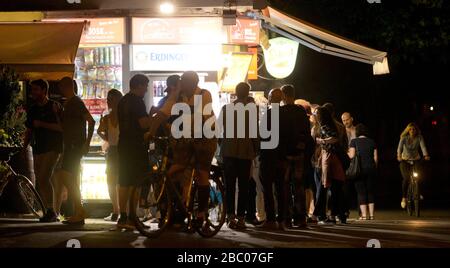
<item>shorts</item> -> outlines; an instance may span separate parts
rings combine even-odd
[[[81,160],[83,155],[82,151],[83,145],[64,145],[64,147],[62,155],[60,159],[60,162],[58,166],[62,169],[72,174],[72,175],[76,175],[80,172]]]
[[[175,165],[188,166],[192,162],[195,169],[205,171],[209,171],[211,167],[211,163],[215,154],[217,146],[217,139],[208,139],[204,138],[198,139],[190,139],[180,138],[175,141],[173,152],[173,162]]]
[[[118,174],[119,172],[119,160],[118,147],[116,146],[110,146],[107,151],[106,156],[106,173],[109,174]]]
[[[149,168],[147,148],[143,145],[132,145],[129,144],[125,145],[118,145],[118,168],[119,173],[118,182],[120,186],[127,187],[138,187],[142,185],[144,181],[145,177],[150,170]]]

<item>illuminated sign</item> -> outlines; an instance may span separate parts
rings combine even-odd
[[[248,44],[259,45],[260,24],[260,20],[244,19],[237,19],[236,25],[228,27],[228,42],[231,44],[239,44],[243,45]]]
[[[220,69],[222,54],[220,45],[197,45],[132,45],[132,71],[185,71],[189,70],[200,71],[216,71]]]
[[[250,66],[248,73],[248,80],[257,80],[258,78],[258,55],[257,53],[258,49],[256,48],[248,48],[248,51],[253,54],[252,60]]]
[[[135,44],[222,44],[226,39],[224,32],[221,17],[202,18],[132,18],[132,42]]]
[[[231,63],[226,72],[221,87],[221,91],[226,92],[230,92],[234,93],[236,85],[241,82],[245,82],[253,56],[253,54],[243,53],[233,53],[231,59]]]
[[[76,22],[88,20],[89,26],[86,33],[83,34],[79,43],[83,45],[90,44],[125,44],[125,22],[124,18],[102,18],[94,19],[72,18],[67,19],[49,19],[43,21],[70,22]]]
[[[290,75],[293,71],[295,67],[297,56],[299,43],[283,37],[277,37],[269,40],[270,46],[268,49],[263,49],[265,60],[265,64],[268,72],[274,77],[280,79],[284,78]]]

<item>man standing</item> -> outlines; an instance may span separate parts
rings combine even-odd
[[[273,188],[275,183],[277,195],[277,202],[281,203],[280,187],[282,179],[280,176],[281,173],[278,154],[278,148],[268,150],[266,149],[260,151],[260,171],[264,192],[264,199],[266,214],[266,220],[263,227],[269,229],[277,229],[277,222],[281,223],[281,214],[278,206],[278,219],[276,216],[274,195]],[[279,105],[282,100],[282,92],[278,87],[269,91],[269,105]],[[261,125],[271,132],[271,118],[272,108],[267,110],[261,121]]]
[[[150,119],[146,111],[146,107],[143,99],[148,89],[149,80],[145,75],[137,74],[132,77],[130,81],[130,92],[125,95],[120,101],[118,105],[119,135],[118,149],[119,157],[119,200],[120,216],[116,227],[121,228],[133,229],[135,224],[136,210],[139,192],[139,187],[141,186],[147,166],[147,147],[144,141],[144,135],[150,124]]]
[[[48,98],[48,83],[44,80],[40,79],[31,82],[31,94],[35,104],[28,110],[26,123],[27,129],[25,140],[25,149],[30,142],[33,149],[34,169],[36,177],[36,183],[37,189],[47,209],[44,216],[39,220],[42,222],[57,222],[57,216],[53,207],[53,194],[62,194],[55,191],[51,180],[54,168],[57,161],[62,150],[63,145],[62,136],[62,127],[60,123],[62,108],[60,104]]]
[[[351,140],[355,138],[356,136],[356,129],[354,125],[353,124],[353,118],[349,112],[344,112],[341,117],[343,125],[345,126],[347,135],[348,143],[349,145],[351,141]]]
[[[286,228],[292,226],[292,217],[294,220],[294,225],[301,228],[306,226],[306,200],[304,183],[306,163],[310,159],[313,143],[310,133],[310,123],[305,109],[301,106],[295,104],[295,88],[291,85],[284,85],[281,89],[283,93],[283,102],[286,104],[280,108],[280,157],[283,161],[284,177],[282,191],[283,202],[279,206],[281,210],[283,220]],[[293,203],[293,216],[289,212],[289,205]]]
[[[223,138],[220,143],[220,151],[223,158],[224,172],[227,200],[227,206],[228,226],[232,229],[245,229],[245,216],[252,214],[256,219],[255,212],[256,208],[252,207],[252,211],[248,211],[249,195],[250,191],[249,186],[252,161],[258,155],[259,145],[258,139],[250,136],[252,120],[250,111],[245,110],[243,114],[240,113],[236,105],[242,105],[242,107],[254,108],[254,115],[257,115],[256,104],[249,99],[250,85],[244,82],[240,82],[236,87],[236,92],[237,100],[230,104],[226,105],[222,108],[221,115],[223,119]],[[227,130],[227,114],[233,116],[233,131]],[[236,219],[235,203],[236,181],[237,179],[239,188],[238,198],[237,217]],[[238,137],[237,133],[242,126],[245,134],[243,137]],[[239,124],[238,116],[244,116],[243,125]],[[256,183],[253,187],[252,192],[256,192]],[[255,202],[255,195],[251,196],[253,203]],[[226,135],[232,134],[231,138]],[[255,126],[257,126],[256,119]]]
[[[72,79],[68,77],[63,77],[59,83],[59,88],[62,94],[66,99],[64,107],[62,126],[63,132],[63,141],[64,147],[61,162],[61,166],[55,177],[60,178],[67,189],[69,194],[72,198],[74,203],[74,215],[62,223],[69,224],[84,224],[86,215],[81,203],[81,195],[78,176],[80,175],[80,164],[82,156],[88,153],[94,129],[95,122],[81,99],[75,95],[74,88],[74,83]],[[86,136],[86,121],[88,124],[88,133]]]

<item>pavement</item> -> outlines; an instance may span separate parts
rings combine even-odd
[[[101,219],[87,219],[85,226],[66,226],[59,223],[39,223],[36,219],[22,218],[0,218],[0,248],[65,248],[69,243],[74,243],[84,248],[249,248],[365,248],[369,243],[386,248],[450,248],[450,210],[424,210],[420,218],[407,216],[405,212],[397,210],[376,211],[376,218],[372,221],[360,221],[350,218],[347,225],[309,225],[307,229],[269,230],[249,225],[245,231],[230,230],[226,225],[214,238],[203,238],[196,234],[183,233],[174,228],[168,230],[159,237],[151,239],[142,236],[136,231],[120,232],[111,230],[115,224]],[[357,215],[354,210],[351,215]]]

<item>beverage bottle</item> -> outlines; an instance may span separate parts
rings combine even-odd
[[[102,48],[98,48],[99,54],[99,60],[98,65],[102,66],[103,64],[104,66],[104,52]]]
[[[122,65],[122,51],[121,46],[118,46],[117,49],[117,55],[118,53],[117,58],[117,65]]]
[[[108,47],[104,47],[104,64],[106,65],[110,65],[110,56],[109,51],[110,51]]]
[[[115,65],[115,51],[114,47],[110,47],[108,48],[110,52],[109,51],[110,59],[110,63],[111,65]]]
[[[89,65],[98,65],[98,60],[99,62],[98,56],[99,58],[99,54],[97,50],[98,49],[92,49],[90,54],[92,55],[93,59],[90,63]]]

